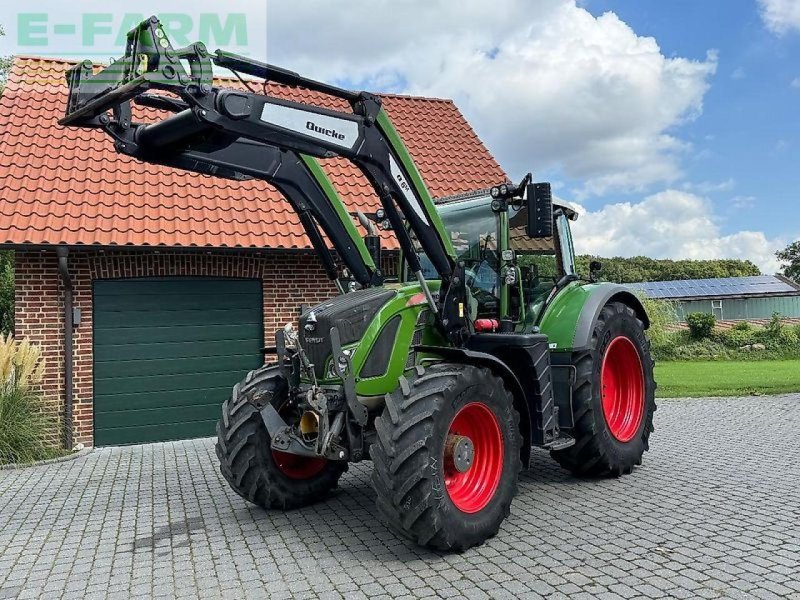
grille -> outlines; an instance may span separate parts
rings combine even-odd
[[[372,288],[349,293],[317,306],[302,315],[300,321],[301,342],[310,360],[314,365],[317,377],[325,378],[324,370],[326,362],[331,353],[330,328],[334,326],[338,327],[342,345],[346,345],[359,340],[380,308],[397,293],[383,288]],[[313,332],[308,332],[305,328],[311,311],[314,312],[317,322]]]
[[[416,323],[416,327],[413,334],[411,343],[412,347],[411,351],[409,353],[406,363],[405,368],[409,369],[415,366],[416,362],[417,353],[413,350],[413,346],[422,345],[424,329],[427,325],[428,319],[430,312],[429,310],[422,310],[418,316]]]

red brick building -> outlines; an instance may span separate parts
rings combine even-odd
[[[274,189],[260,181],[234,182],[196,175],[138,162],[114,152],[110,139],[100,132],[58,127],[66,96],[65,73],[71,62],[18,56],[0,104],[0,247],[15,250],[16,290],[15,336],[40,344],[47,364],[41,392],[60,425],[53,438],[71,431],[74,441],[87,445],[140,442],[211,434],[218,407],[232,382],[261,360],[261,347],[277,328],[295,317],[298,305],[323,300],[334,294],[293,212]],[[435,197],[486,187],[505,177],[503,172],[451,101],[386,95],[385,106]],[[346,160],[323,161],[324,168],[348,206],[373,209],[379,204],[365,178]],[[338,101],[307,91],[271,85],[271,94],[317,105],[344,109]],[[73,301],[72,374],[65,363],[67,334],[65,302],[70,286]]]

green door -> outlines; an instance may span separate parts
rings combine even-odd
[[[94,414],[95,446],[119,445],[212,436],[221,405],[229,395],[233,385],[262,363],[263,329],[262,289],[260,280],[186,278],[99,280],[94,282]]]

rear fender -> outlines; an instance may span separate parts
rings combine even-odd
[[[584,305],[577,323],[573,344],[573,348],[587,348],[590,344],[595,324],[604,306],[610,303],[619,302],[631,307],[635,311],[637,316],[643,323],[645,330],[649,328],[650,322],[645,309],[640,299],[627,288],[617,285],[599,288],[591,294]]]
[[[540,331],[548,336],[551,351],[558,352],[586,349],[590,344],[594,325],[603,307],[610,302],[621,302],[631,307],[644,324],[645,330],[651,324],[640,299],[627,288],[618,284],[604,283],[573,283],[561,291],[547,307],[540,323]]]

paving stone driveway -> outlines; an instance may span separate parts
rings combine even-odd
[[[218,473],[211,440],[100,450],[72,462],[0,473],[0,598],[66,597],[71,598],[183,597],[360,598],[399,597],[546,598],[800,598],[800,395],[768,398],[661,401],[651,452],[634,475],[617,480],[579,481],[561,470],[545,453],[535,452],[532,469],[523,474],[520,492],[498,537],[462,555],[436,555],[399,540],[376,522],[368,465],[351,468],[334,497],[313,507],[284,514],[251,507],[230,491]]]

